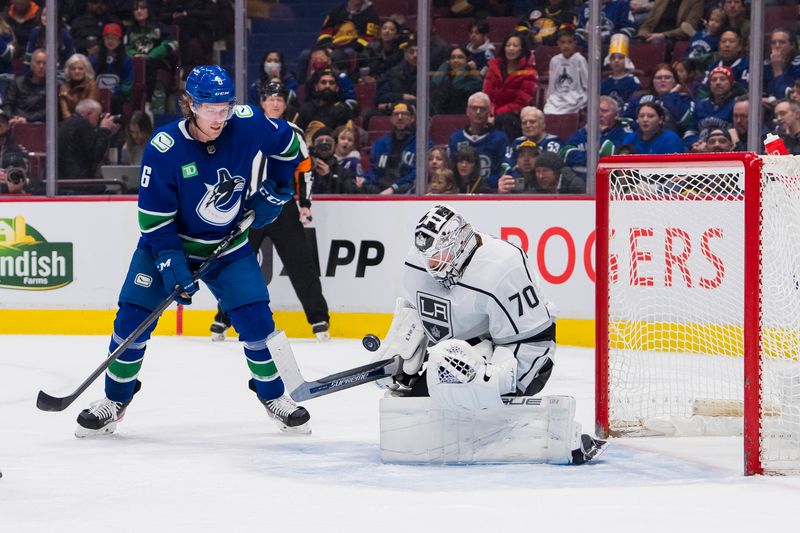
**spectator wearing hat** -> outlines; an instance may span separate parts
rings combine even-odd
[[[10,130],[9,117],[0,109],[0,194],[23,194],[30,191],[28,189],[28,159],[23,148],[14,143]],[[24,175],[19,173],[15,173],[10,170],[16,168],[24,171]]]
[[[599,109],[600,143],[599,156],[616,154],[619,148],[624,144],[626,139],[633,131],[629,120],[620,117],[619,107],[616,99],[608,96],[599,96]],[[585,181],[587,169],[587,154],[588,132],[586,127],[582,127],[567,140],[561,150],[560,155],[567,165],[581,178]]]
[[[645,103],[640,105],[637,120],[638,129],[627,136],[623,144],[630,144],[636,154],[661,154],[684,153],[684,146],[677,134],[671,130],[664,128],[665,113],[661,106],[655,103]]]
[[[413,104],[416,100],[416,85],[417,53],[418,49],[415,35],[410,35],[399,45],[403,52],[403,59],[396,65],[390,69],[378,80],[376,96],[377,109],[388,113],[393,107],[394,103],[401,101]]]
[[[392,131],[388,134],[377,139],[373,145],[370,156],[370,167],[366,174],[366,181],[362,187],[363,192],[385,194],[401,194],[411,192],[414,187],[416,178],[416,146],[415,123],[415,107],[402,101],[393,106],[391,116]]]
[[[547,92],[547,99],[543,110],[545,114],[562,114],[577,113],[586,107],[589,93],[588,82],[588,64],[586,58],[578,52],[574,29],[559,29],[557,43],[560,53],[552,58],[549,65],[549,84]]]
[[[16,38],[17,45],[14,51],[14,58],[17,59],[23,58],[31,32],[39,23],[40,13],[40,9],[38,5],[31,0],[11,0],[7,11],[3,13],[3,17],[11,28]]]
[[[502,194],[513,193],[523,193],[531,187],[535,180],[535,170],[534,165],[541,152],[534,141],[525,140],[517,147],[515,164],[510,171],[499,178],[498,183],[498,193]]]
[[[530,58],[530,50],[526,39],[517,33],[512,33],[504,40],[502,48],[498,56],[489,61],[488,69],[483,85],[483,92],[489,96],[492,106],[492,114],[495,118],[495,126],[505,132],[509,140],[514,139],[520,135],[519,113],[521,109],[532,101],[538,84],[538,75],[534,65]]]
[[[629,38],[623,34],[615,34],[610,41],[609,52],[604,61],[604,65],[611,68],[610,74],[601,81],[600,94],[610,96],[616,99],[621,103],[627,102],[633,95],[641,90],[641,83],[638,77],[633,74],[635,67],[629,57]]]
[[[478,92],[469,97],[466,114],[468,122],[466,127],[453,133],[449,141],[449,150],[452,158],[460,150],[467,146],[472,147],[479,156],[480,164],[480,176],[490,188],[495,189],[505,160],[508,142],[506,135],[489,124],[490,110],[490,99],[484,92]]]
[[[534,168],[534,178],[531,182],[526,179],[526,188],[524,192],[539,194],[585,194],[586,190],[585,181],[578,177],[570,168],[566,166],[558,155],[546,151],[536,158]]]
[[[312,78],[314,90],[312,99],[301,105],[297,125],[306,131],[307,136],[320,127],[335,128],[345,124],[351,119],[352,113],[351,108],[341,102],[339,93],[340,89],[335,71],[328,69],[315,72]]]
[[[540,151],[547,151],[555,153],[559,153],[563,144],[563,140],[545,130],[545,120],[544,113],[539,109],[533,106],[525,106],[520,113],[520,118],[522,135],[513,140],[509,145],[506,154],[505,160],[509,167],[513,167],[516,161],[516,157],[518,148],[521,143],[528,141],[535,143]]]
[[[724,128],[712,128],[708,133],[705,143],[705,152],[730,152],[733,150],[734,144],[729,130]]]
[[[18,123],[35,122],[45,122],[46,100],[45,74],[47,57],[44,49],[39,49],[32,54],[30,71],[26,74],[20,76],[16,76],[13,82],[8,88],[3,99],[2,109],[10,118],[11,127]]]
[[[109,23],[104,26],[102,34],[102,41],[96,54],[89,57],[96,74],[96,80],[100,89],[111,89],[111,114],[118,114],[122,112],[123,104],[128,100],[133,84],[133,62],[122,43],[123,34],[122,27],[116,23]]]
[[[734,84],[733,74],[730,68],[723,66],[718,66],[712,70],[709,76],[710,95],[699,100],[695,108],[694,117],[696,124],[693,130],[699,132],[701,136],[705,136],[710,129],[716,127],[727,129],[733,127],[733,108],[737,94]]]
[[[356,98],[354,85],[346,73],[339,70],[333,66],[330,51],[323,46],[319,46],[310,52],[309,61],[309,69],[308,76],[305,81],[306,94],[305,101],[310,101],[316,96],[315,81],[317,73],[324,71],[330,71],[336,79],[338,88],[339,101],[346,105],[354,112],[358,104]]]
[[[355,173],[341,164],[335,155],[335,139],[333,130],[326,127],[318,130],[314,133],[310,151],[313,161],[311,174],[313,186],[312,190],[314,194],[353,194],[361,192],[364,182],[362,177],[357,184]]]

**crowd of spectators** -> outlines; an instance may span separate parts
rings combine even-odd
[[[497,23],[512,18],[514,1],[435,0],[434,15],[452,21],[452,26],[434,23],[430,34],[429,117],[416,117],[418,41],[411,12],[379,17],[375,7],[381,0],[344,0],[325,16],[313,46],[298,58],[286,58],[276,43],[262,56],[257,79],[250,80],[248,103],[264,105],[266,85],[278,83],[287,91],[285,117],[303,129],[314,156],[315,193],[402,194],[416,192],[416,121],[429,121],[433,142],[426,153],[428,193],[523,193],[568,194],[585,192],[587,153],[586,110],[590,95],[586,54],[588,2],[577,0],[515,0],[526,9],[499,33]],[[601,156],[622,153],[664,154],[747,149],[750,4],[744,0],[604,0],[601,10],[602,72],[600,99]],[[84,177],[93,177],[102,162],[135,164],[155,114],[173,110],[169,96],[181,88],[175,69],[211,61],[211,43],[226,34],[226,11],[232,3],[215,0],[150,2],[146,1],[78,0],[62,2],[59,20],[59,118],[65,121],[78,114],[112,150],[83,170]],[[8,125],[43,120],[45,52],[42,46],[47,14],[32,0],[7,0],[0,26],[0,71],[7,77],[1,105]],[[794,5],[793,16],[770,28],[763,61],[762,131],[780,134],[791,154],[800,154],[800,57],[797,34],[797,1],[766,0],[766,5]],[[131,107],[132,62],[137,57],[146,61],[146,85],[142,108]],[[93,119],[77,111],[80,101],[99,101],[113,120]],[[63,153],[60,169],[74,168],[74,153]],[[293,73],[288,66],[298,60],[300,67]]]
[[[459,1],[434,3],[463,33],[440,35],[447,26],[434,22],[430,40],[429,109],[430,137],[440,144],[428,148],[426,181],[428,194],[482,193],[575,194],[586,193],[587,153],[586,109],[590,95],[586,46],[589,5],[581,0],[535,0],[524,3],[530,8],[501,35],[491,25],[501,17],[509,18],[511,2]],[[605,0],[601,8],[603,65],[600,95],[600,155],[692,153],[747,149],[750,5],[743,0]],[[316,172],[316,192],[333,193],[403,194],[415,192],[415,139],[410,126],[423,119],[415,114],[418,42],[406,12],[380,18],[369,0],[347,0],[326,16],[317,41],[298,77],[305,82],[305,92],[298,95],[299,120],[315,153],[327,154]],[[763,65],[763,131],[780,134],[791,153],[800,155],[800,57],[796,32],[798,13],[796,2],[767,1],[767,5],[792,3],[795,7],[783,26],[770,28]],[[273,72],[270,77],[296,84],[291,74]]]

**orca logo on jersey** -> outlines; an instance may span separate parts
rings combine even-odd
[[[224,226],[232,222],[239,212],[242,199],[242,192],[245,186],[245,179],[240,176],[232,176],[226,168],[218,169],[218,182],[214,185],[206,184],[207,192],[201,199],[196,209],[197,214],[207,223],[217,226]]]
[[[437,342],[452,338],[453,333],[453,329],[451,321],[451,302],[449,300],[425,293],[417,292],[417,307],[423,327],[427,335],[432,341]]]

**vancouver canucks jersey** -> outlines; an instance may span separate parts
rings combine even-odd
[[[427,273],[417,250],[412,246],[405,261],[404,283],[405,297],[416,308],[427,336],[433,344],[447,339],[476,340],[490,339],[495,345],[504,345],[513,351],[517,361],[518,390],[524,392],[548,358],[553,359],[555,348],[555,319],[541,291],[538,276],[529,266],[527,258],[521,249],[508,242],[480,233],[481,243],[468,263],[461,279],[456,286],[448,290]]]
[[[176,121],[157,130],[144,150],[138,201],[138,214],[141,236],[138,246],[156,256],[163,250],[183,250],[190,258],[201,259],[208,256],[225,237],[230,234],[241,219],[246,199],[257,190],[263,180],[268,179],[279,187],[293,187],[295,169],[300,160],[300,139],[286,121],[266,118],[262,112],[251,106],[237,106],[217,139],[206,143],[198,141],[189,134],[187,120]],[[246,233],[233,242],[220,257],[236,258],[249,252]]]

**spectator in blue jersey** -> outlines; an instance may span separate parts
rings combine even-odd
[[[800,77],[800,55],[797,50],[796,37],[790,30],[780,28],[772,31],[770,35],[770,55],[764,62],[763,73],[763,93],[770,97],[777,99],[789,98],[794,84]]]
[[[306,94],[305,99],[310,102],[315,96],[315,76],[322,71],[328,71],[332,72],[337,81],[338,89],[338,99],[344,104],[349,107],[351,111],[355,111],[357,107],[357,102],[353,83],[346,73],[340,71],[332,66],[331,53],[326,47],[317,47],[311,53],[309,59],[309,71],[307,80],[305,84]]]
[[[321,127],[335,128],[347,123],[352,118],[352,111],[347,105],[342,103],[339,94],[338,78],[332,70],[326,69],[315,73],[312,79],[314,89],[313,98],[300,107],[297,125],[308,134]]]
[[[410,34],[400,46],[403,51],[403,58],[400,62],[385,73],[378,81],[376,92],[377,109],[387,114],[393,109],[394,103],[401,101],[413,104],[416,100],[416,84],[417,54],[418,50],[416,38]]]
[[[470,69],[479,71],[480,75],[484,76],[488,68],[488,62],[495,57],[495,48],[489,37],[490,25],[484,20],[472,22],[469,27],[469,37],[466,49],[469,55],[467,64]]]
[[[714,55],[711,63],[706,72],[706,77],[704,80],[704,84],[700,89],[700,96],[704,96],[708,95],[709,88],[708,83],[710,73],[717,67],[724,66],[729,68],[733,75],[733,80],[741,89],[746,90],[748,87],[749,71],[749,59],[744,52],[743,41],[741,35],[734,30],[726,30],[721,34],[718,54]]]
[[[694,102],[692,98],[678,82],[676,73],[670,65],[663,63],[657,65],[647,93],[628,101],[624,108],[622,116],[633,121],[637,118],[640,105],[646,103],[657,103],[664,110],[665,116],[664,128],[675,131],[689,146],[694,140],[691,135],[697,135],[690,130],[693,123]]]
[[[749,19],[749,10],[745,5],[745,0],[724,0],[721,2],[726,18],[725,28],[735,30],[742,38],[743,43],[748,43],[749,39],[751,23]]]
[[[121,25],[114,23],[109,23],[103,29],[103,38],[97,54],[89,58],[95,71],[97,84],[102,89],[110,89],[112,93],[110,110],[112,114],[121,114],[123,105],[128,101],[133,84],[133,62],[122,44],[123,31]]]
[[[600,26],[601,43],[609,43],[613,34],[623,34],[629,38],[633,37],[636,31],[636,23],[630,9],[630,2],[627,0],[603,0],[603,4],[600,15]],[[590,5],[588,1],[579,9],[579,14],[576,33],[577,33],[578,44],[583,47],[587,47],[587,31],[589,19]]]
[[[688,46],[684,54],[685,58],[697,60],[705,63],[711,60],[711,56],[718,51],[720,36],[724,29],[725,21],[725,15],[724,10],[720,7],[714,7],[709,12],[707,21],[705,23],[705,29],[698,31],[694,28],[686,27],[687,33],[692,35]]]
[[[640,26],[636,36],[648,43],[652,42],[656,43],[668,40],[688,40],[689,36],[682,28],[686,25],[692,28],[697,28],[702,17],[704,4],[703,0],[656,0],[647,18]]]
[[[625,140],[632,131],[629,119],[620,119],[619,106],[617,100],[608,96],[599,96],[599,115],[598,120],[600,129],[599,150],[599,156],[612,155],[617,153],[618,148],[624,144]],[[565,163],[582,179],[586,180],[587,166],[587,151],[588,133],[586,127],[582,127],[577,131],[566,141],[561,149],[560,154]]]
[[[455,132],[451,137],[448,144],[451,155],[456,153],[465,146],[471,146],[479,156],[480,162],[480,176],[492,189],[496,189],[502,166],[504,162],[508,142],[505,134],[501,131],[493,128],[489,122],[491,104],[488,95],[482,92],[474,93],[469,99],[466,113],[469,124],[463,129]]]
[[[293,74],[288,68],[283,53],[277,50],[273,49],[267,51],[262,58],[260,65],[258,81],[252,83],[249,88],[248,93],[248,101],[253,105],[260,105],[264,87],[271,83],[277,78],[280,82],[288,91],[288,99],[286,103],[288,107],[298,107],[298,95],[297,97],[298,84]]]
[[[391,114],[392,132],[377,139],[373,145],[370,156],[370,165],[360,192],[385,195],[410,193],[414,189],[416,177],[416,146],[415,123],[415,109],[413,105],[401,101],[393,106]]]
[[[432,77],[430,86],[431,94],[431,114],[463,114],[466,109],[467,101],[470,95],[481,89],[483,81],[478,70],[471,69],[468,65],[466,51],[463,47],[458,46],[451,48],[449,60],[443,63]]]
[[[641,90],[641,83],[638,77],[633,74],[634,66],[628,55],[629,45],[629,38],[622,34],[615,34],[610,41],[609,52],[604,61],[604,65],[611,68],[609,75],[602,80],[600,94],[613,97],[622,103],[628,101],[633,95]]]
[[[694,114],[695,125],[692,129],[704,137],[710,128],[716,127],[728,129],[733,126],[732,120],[735,98],[741,91],[733,84],[733,72],[727,67],[720,66],[712,70],[709,76],[710,95],[705,98],[701,98],[697,103]]]
[[[41,12],[40,23],[32,29],[28,39],[24,61],[25,68],[29,68],[32,53],[39,48],[45,48],[46,44],[47,7],[42,7]],[[66,62],[74,53],[74,49],[72,39],[67,28],[60,21],[56,30],[57,46],[57,56],[58,60],[57,67],[57,71],[63,69]]]
[[[366,81],[376,80],[401,61],[403,57],[403,50],[398,46],[402,43],[400,23],[393,19],[387,19],[382,23],[378,38],[371,42],[367,46],[361,53],[359,58],[360,74],[359,79]]]
[[[681,153],[685,151],[682,141],[674,131],[664,128],[665,113],[662,107],[656,103],[645,103],[640,105],[637,120],[638,129],[630,134],[625,138],[624,143],[632,146],[636,154],[660,154]]]
[[[12,60],[16,44],[16,40],[13,31],[5,20],[0,16],[0,74],[13,74],[13,69]]]
[[[527,141],[535,143],[540,151],[547,151],[555,153],[559,153],[563,140],[552,134],[545,131],[545,117],[543,112],[534,106],[525,106],[520,113],[520,118],[522,135],[513,140],[507,148],[505,161],[510,167],[514,166],[517,159],[517,151],[520,144]]]

